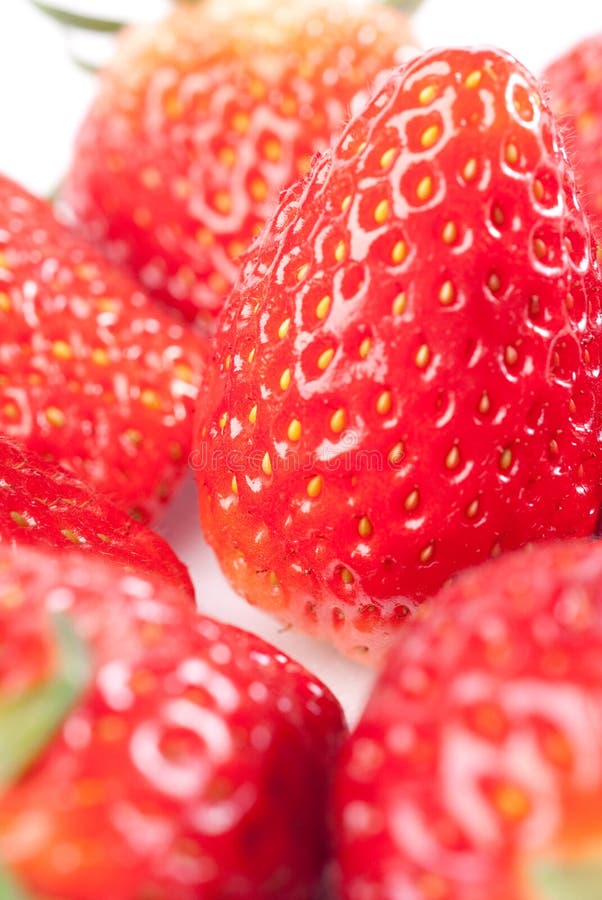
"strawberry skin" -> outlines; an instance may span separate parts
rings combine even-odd
[[[334,641],[342,650],[376,661],[415,606],[461,569],[536,539],[592,534],[602,495],[600,368],[600,275],[552,117],[532,76],[509,55],[492,49],[455,49],[429,52],[394,73],[364,111],[352,120],[332,151],[316,161],[307,180],[286,196],[253,250],[222,317],[216,340],[216,365],[199,405],[194,455],[204,531],[238,592],[293,624]]]
[[[60,667],[51,633],[58,623],[71,644],[79,641],[89,656],[82,667],[87,675],[66,713],[60,707],[53,733],[18,775],[1,779],[7,762],[28,734],[6,735],[0,767],[0,885],[3,874],[18,884],[28,896],[62,897],[66,900],[176,900],[231,898],[312,898],[327,854],[324,806],[335,755],[344,732],[339,704],[313,676],[256,637],[191,613],[187,597],[151,577],[127,577],[110,563],[74,553],[64,557],[24,548],[17,559],[0,550],[0,629],[11,638],[0,654],[0,736],[16,694],[30,701],[32,687],[47,684]]]
[[[18,444],[0,437],[0,542],[18,553],[25,546],[42,545],[61,554],[73,549],[96,556],[105,556],[122,566],[124,572],[151,572],[194,597],[194,589],[187,570],[164,540],[148,528],[138,523],[116,506],[82,482]]]
[[[125,34],[114,62],[102,79],[100,92],[82,128],[64,196],[87,236],[101,243],[113,258],[128,265],[149,291],[178,308],[186,317],[210,319],[218,311],[238,273],[239,259],[261,227],[280,192],[306,173],[313,154],[326,148],[346,118],[354,94],[369,87],[377,74],[401,61],[400,50],[408,40],[407,19],[400,13],[382,8],[349,10],[338,0],[294,4],[276,0],[239,0],[226,4],[219,0],[180,5],[167,19],[155,25],[133,28]]]
[[[551,64],[544,72],[544,81],[549,89],[551,107],[559,118],[565,134],[567,152],[574,167],[576,180],[581,190],[584,204],[589,214],[598,242],[602,241],[602,32],[584,40]]]
[[[0,175],[0,433],[23,442],[42,455],[62,465],[141,520],[156,516],[184,472],[191,441],[191,413],[204,369],[205,345],[146,297],[130,279],[114,269],[96,252],[57,223],[49,206]]]
[[[570,541],[552,543],[513,553],[461,575],[392,650],[359,724],[342,752],[335,790],[340,900],[410,900],[435,897],[441,900],[582,900],[599,896],[602,783],[602,542]]]

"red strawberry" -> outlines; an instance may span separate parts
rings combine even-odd
[[[599,271],[591,256],[591,239],[551,117],[532,76],[509,55],[490,49],[432,51],[394,73],[362,114],[352,120],[332,151],[316,162],[306,183],[289,192],[255,248],[225,311],[217,337],[217,371],[199,406],[196,458],[203,529],[234,586],[254,603],[273,610],[283,619],[376,660],[415,606],[458,570],[531,540],[592,533],[602,495]]]
[[[186,596],[149,577],[126,577],[111,564],[74,553],[62,558],[25,548],[16,560],[0,551],[0,861],[0,896],[3,878],[19,885],[28,896],[60,897],[64,900],[182,900],[240,898],[308,898],[313,896],[326,855],[324,804],[334,758],[344,730],[338,703],[314,677],[258,638],[191,613]]]
[[[581,42],[549,66],[543,75],[549,87],[552,108],[560,118],[565,134],[567,151],[575,169],[576,181],[581,190],[584,204],[590,215],[598,242],[602,242],[602,32]]]
[[[590,900],[600,897],[602,862],[600,851],[602,782],[602,542],[574,541],[547,545],[509,555],[464,574],[438,597],[432,613],[405,634],[392,652],[360,722],[342,754],[336,788],[336,823],[338,830],[341,900]]]
[[[203,343],[143,295],[131,280],[109,266],[97,253],[57,224],[49,206],[0,176],[0,433],[27,443],[29,447],[60,463],[135,515],[145,519],[155,514],[168,498],[186,465],[191,439],[190,416],[203,370]]]
[[[337,0],[314,0],[301,4],[272,0],[238,0],[232,3],[208,0],[200,4],[182,4],[162,23],[131,29],[123,38],[117,57],[102,81],[100,93],[81,131],[65,196],[87,235],[103,243],[115,260],[126,263],[149,290],[180,309],[188,318],[218,312],[237,274],[240,256],[262,225],[280,191],[306,172],[313,154],[328,147],[331,135],[344,123],[351,100],[359,90],[368,88],[376,74],[400,61],[400,49],[408,39],[407,18],[385,8],[349,9]]]
[[[124,512],[80,481],[17,444],[0,437],[0,543],[12,547],[19,552],[23,546],[43,545],[61,553],[75,549],[99,556],[105,556],[120,564],[126,572],[151,572],[194,596],[194,591],[188,572],[165,541],[146,527],[137,523]]]

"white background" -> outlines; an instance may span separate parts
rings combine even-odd
[[[3,0],[0,34],[0,171],[17,179],[36,192],[49,193],[57,185],[68,164],[73,137],[95,87],[93,78],[74,67],[67,52],[64,31],[32,8],[27,0]],[[424,48],[438,45],[488,43],[506,48],[538,74],[553,57],[587,34],[602,30],[602,4],[597,0],[434,0],[426,0],[415,19],[415,35]],[[186,484],[161,527],[192,572],[201,609],[258,632],[308,665],[336,691],[353,722],[358,713],[372,681],[368,672],[338,656],[326,646],[299,635],[281,631],[279,625],[238,600],[227,587],[199,533],[192,483]],[[72,6],[122,16],[126,12],[135,17],[150,17],[169,5],[165,0],[73,0]]]

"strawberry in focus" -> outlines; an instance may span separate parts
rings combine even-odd
[[[584,40],[551,64],[544,72],[544,81],[549,89],[551,106],[561,122],[568,154],[574,168],[576,178],[598,242],[602,242],[602,32]]]
[[[152,573],[194,597],[194,591],[189,574],[166,541],[145,526],[138,523],[108,500],[66,472],[42,459],[18,444],[0,437],[0,543],[19,553],[23,547],[41,545],[60,553],[74,550],[108,558],[122,567],[124,573]]]
[[[209,0],[196,4],[179,3],[167,19],[157,24],[132,28],[122,37],[116,58],[102,78],[100,92],[81,130],[64,196],[85,235],[101,243],[115,261],[126,264],[139,278],[146,289],[179,309],[186,317],[210,320],[220,308],[238,273],[240,257],[262,226],[280,192],[306,173],[313,155],[329,146],[331,136],[344,124],[353,96],[369,87],[379,72],[399,63],[409,35],[406,16],[387,8],[350,9],[340,2],[287,3],[282,0],[238,0],[232,3]]]
[[[592,252],[592,240],[552,116],[533,77],[508,54],[490,48],[431,51],[393,74],[363,112],[354,117],[332,150],[316,161],[307,180],[287,194],[255,247],[220,319],[211,383],[199,403],[194,455],[203,529],[229,579],[242,595],[296,626],[328,639],[347,652],[375,663],[417,605],[459,570],[537,539],[592,534],[602,499],[600,348],[600,273]]]
[[[155,517],[184,473],[191,444],[191,414],[204,371],[206,349],[202,340],[188,332],[160,306],[151,302],[128,277],[114,269],[96,252],[57,223],[49,206],[7,179],[0,176],[0,434],[23,442],[41,455],[62,465],[140,520]]]
[[[250,897],[307,900],[315,894],[327,853],[325,803],[335,755],[343,735],[342,713],[335,700],[315,678],[258,638],[191,613],[187,597],[152,577],[125,576],[118,567],[75,553],[60,557],[24,548],[17,558],[0,549],[0,895],[60,897],[64,900],[129,900],[184,900]],[[16,885],[13,894],[2,893],[5,884]]]
[[[358,726],[342,753],[335,791],[340,900],[397,900],[429,896],[448,900],[592,900],[600,896],[602,805],[602,542],[567,541],[516,552],[461,575],[402,638],[391,653]]]

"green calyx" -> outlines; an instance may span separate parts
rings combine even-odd
[[[596,900],[602,900],[602,858],[594,857],[587,857],[582,859],[572,860],[543,860],[535,862],[530,868],[531,882],[535,890],[535,895],[542,900]]]
[[[51,616],[56,646],[56,666],[47,681],[16,696],[0,702],[0,794],[23,774],[49,743],[73,707],[85,692],[90,681],[92,668],[87,646],[77,633],[67,617],[59,614]],[[0,900],[4,900],[2,884],[0,879]]]
[[[70,11],[61,6],[55,6],[48,2],[43,2],[43,0],[31,0],[34,6],[56,21],[66,26],[99,33],[114,33],[118,31],[127,24],[125,20],[118,20],[107,18],[100,18]]]
[[[33,899],[5,869],[0,865],[0,900],[33,900]]]
[[[408,14],[412,14],[421,4],[423,0],[380,0],[386,5],[390,6]]]

